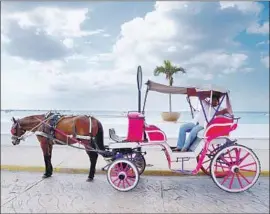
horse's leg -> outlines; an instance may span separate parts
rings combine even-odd
[[[89,182],[93,181],[95,174],[96,169],[96,165],[98,157],[98,154],[96,152],[88,151],[87,150],[88,157],[89,155],[90,163],[90,168],[88,177],[87,181]]]
[[[39,139],[43,154],[44,158],[45,168],[45,172],[43,176],[41,177],[43,178],[47,178],[51,176],[53,172],[53,168],[51,162],[52,148],[52,144],[50,144],[50,143],[47,139],[42,137],[41,139],[39,136]]]
[[[93,140],[95,141],[95,143],[91,141],[91,147],[95,149],[97,144],[99,150],[105,150],[104,143],[104,133],[102,125],[99,120],[98,123],[98,131],[96,136]],[[98,157],[98,156],[97,152],[92,152],[88,151],[87,153],[89,157],[91,163],[90,164],[90,168],[89,175],[87,181],[92,181],[94,178],[96,170],[96,165]],[[96,146],[95,144],[96,142]]]
[[[51,162],[52,152],[53,145],[52,145],[50,141],[50,144],[48,146],[48,153],[46,157],[46,159],[48,167],[48,168],[46,176],[47,174],[49,178],[53,173],[53,167]]]

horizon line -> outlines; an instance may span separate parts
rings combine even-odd
[[[102,110],[94,109],[84,109],[86,110],[80,109],[1,109],[1,111],[76,111],[80,112],[85,111],[117,111],[122,112],[135,111],[133,110],[112,110],[106,109]],[[236,110],[233,112],[257,112],[269,113],[269,109],[268,111],[264,110]],[[183,110],[175,111],[173,112],[190,112],[190,110],[182,109]],[[144,112],[150,111],[155,112],[162,112],[165,110],[148,110]]]

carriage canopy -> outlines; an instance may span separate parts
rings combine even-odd
[[[210,96],[212,90],[214,94],[215,93],[225,94],[229,93],[229,90],[227,90],[218,86],[212,85],[203,85],[189,86],[181,87],[175,86],[171,86],[165,85],[148,80],[146,83],[148,91],[155,91],[160,93],[171,94],[184,94],[188,96],[198,96],[198,94],[206,96]]]

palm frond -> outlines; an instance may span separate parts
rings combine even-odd
[[[154,71],[154,75],[157,76],[162,73],[165,74],[166,72],[165,73],[165,68],[162,66],[157,66]]]
[[[167,79],[171,82],[169,83],[172,84],[173,80],[172,78],[174,74],[175,74],[179,72],[186,73],[186,70],[182,67],[173,66],[171,62],[172,61],[166,60],[164,60],[162,66],[157,66],[154,70],[154,75],[157,76],[161,74],[165,74],[166,78]]]

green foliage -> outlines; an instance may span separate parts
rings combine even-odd
[[[174,79],[173,78],[174,75],[179,72],[184,73],[186,73],[186,71],[183,67],[179,67],[172,65],[172,63],[168,60],[164,60],[164,64],[161,66],[157,66],[154,71],[154,74],[155,76],[159,76],[160,74],[164,74],[169,82],[169,86],[172,86],[173,84]],[[169,96],[169,108],[170,112],[172,111],[171,102],[171,93]]]
[[[179,67],[172,65],[172,63],[168,60],[164,60],[164,65],[161,66],[157,66],[154,71],[154,75],[157,76],[161,74],[163,74],[165,75],[167,80],[169,81],[169,85],[172,86],[173,84],[173,75],[179,72],[186,73],[186,71],[183,67]]]

